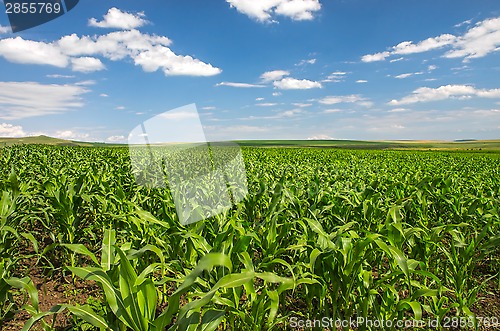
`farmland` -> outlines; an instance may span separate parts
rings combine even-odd
[[[140,187],[136,184],[127,147],[16,145],[0,148],[0,253],[0,324],[7,330],[33,329],[114,330],[289,330],[291,317],[305,320],[326,317],[339,321],[362,317],[381,320],[436,319],[444,323],[453,317],[472,324],[500,317],[500,231],[500,154],[476,152],[341,149],[323,148],[242,147],[249,192],[248,196],[228,211],[200,222],[184,226],[180,225],[169,189]]]

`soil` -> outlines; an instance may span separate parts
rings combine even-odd
[[[70,304],[74,305],[79,304],[81,305],[86,304],[89,297],[97,298],[101,298],[101,291],[99,287],[95,282],[89,281],[83,281],[78,278],[72,279],[72,276],[64,276],[60,273],[48,279],[44,274],[44,270],[35,265],[35,259],[29,259],[24,262],[28,267],[27,272],[23,270],[23,276],[29,276],[38,290],[39,308],[40,311],[47,311],[57,304]],[[31,317],[26,311],[22,311],[16,314],[14,318],[0,325],[0,330],[5,331],[17,331],[21,330],[26,322]],[[72,319],[66,311],[62,313],[55,315],[55,320],[54,327],[59,331],[66,330],[70,330],[72,325]],[[29,303],[29,299],[20,294],[15,297],[16,303],[20,306],[25,303]],[[43,330],[40,326],[36,325],[32,330]],[[47,317],[45,322],[52,323],[52,318]]]
[[[54,306],[58,304],[86,304],[90,296],[98,300],[102,299],[102,293],[99,287],[95,282],[89,281],[83,281],[78,278],[72,279],[71,276],[63,276],[61,272],[49,278],[44,275],[43,269],[35,265],[35,259],[28,259],[22,264],[27,266],[27,270],[22,270],[22,275],[29,275],[38,290],[39,302],[39,307],[41,311],[47,311]],[[478,300],[471,309],[478,317],[493,319],[500,319],[500,291],[497,277],[487,281],[484,290],[478,294]],[[12,319],[0,326],[0,331],[17,331],[21,330],[26,322],[31,317],[26,311],[21,311]],[[66,311],[64,313],[56,315],[54,326],[57,331],[61,331],[72,330],[72,319]],[[288,310],[292,309],[302,311],[306,311],[307,307],[306,303],[289,296],[285,300],[286,304],[280,306],[280,310]],[[488,326],[482,325],[478,330],[500,330],[500,325],[494,326]],[[27,302],[23,295],[16,295],[16,302],[20,305]],[[480,275],[487,270],[477,270],[480,274],[475,276],[480,280],[485,277]],[[38,323],[32,330],[43,330]],[[158,313],[166,308],[165,304],[158,309]],[[52,318],[46,318],[47,323],[52,323]],[[282,325],[278,325],[279,330],[287,328]],[[186,303],[185,297],[182,297],[182,304]],[[450,328],[446,330],[461,330],[458,328]],[[173,291],[173,287],[169,289],[169,295]]]

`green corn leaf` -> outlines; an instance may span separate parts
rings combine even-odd
[[[78,254],[81,254],[87,256],[97,265],[99,265],[99,263],[97,259],[93,253],[89,251],[87,247],[82,244],[61,244],[62,247],[65,247]]]
[[[135,271],[132,267],[124,252],[120,248],[115,246],[115,249],[118,253],[120,257],[119,268],[119,279],[118,283],[120,292],[123,299],[125,310],[129,315],[134,327],[134,330],[141,330],[146,331],[148,327],[148,321],[140,312],[137,294],[134,285],[137,279],[137,275]]]
[[[39,307],[38,291],[36,289],[34,285],[32,280],[28,277],[21,278],[11,277],[12,278],[4,279],[5,282],[11,286],[16,288],[25,290],[27,292],[31,302],[31,304],[36,311],[38,311]]]
[[[225,311],[217,310],[208,310],[204,312],[202,317],[201,324],[198,326],[197,331],[211,331],[216,330],[224,318],[225,314]]]
[[[114,246],[116,242],[116,231],[113,229],[104,229],[101,253],[101,266],[105,271],[109,271],[114,263],[115,251]]]
[[[114,287],[112,282],[108,275],[100,268],[91,268],[71,267],[67,267],[71,272],[81,278],[90,280],[95,281],[100,284],[105,294],[106,302],[109,306],[115,315],[125,324],[129,327],[134,329],[135,323],[129,315],[122,313],[126,311],[126,306],[123,300],[122,296],[118,290]]]
[[[93,311],[90,306],[86,305],[80,306],[65,305],[61,305],[61,307],[66,309],[76,316],[80,317],[83,320],[94,326],[103,330],[113,330],[109,325],[104,318],[100,316]]]

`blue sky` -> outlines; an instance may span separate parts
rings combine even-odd
[[[0,136],[22,136],[43,134],[68,139],[93,141],[126,142],[128,134],[140,123],[172,109],[196,103],[207,139],[213,140],[258,139],[348,139],[371,140],[414,139],[452,140],[457,139],[499,139],[500,132],[500,6],[497,0],[390,1],[381,0],[240,0],[122,1],[81,1],[72,11],[49,23],[15,34],[11,33],[5,12],[0,14]]]

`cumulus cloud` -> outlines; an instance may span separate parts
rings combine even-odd
[[[4,26],[0,25],[0,34],[2,34],[11,33],[12,31],[10,27],[6,26]]]
[[[54,44],[22,39],[24,38],[17,36],[19,37],[12,38],[0,39],[0,56],[4,57],[8,62],[23,64],[28,64],[49,65],[61,68],[67,67],[69,63],[69,57],[61,51],[61,49]]]
[[[428,102],[448,99],[451,98],[465,99],[473,97],[494,98],[500,98],[500,89],[476,89],[475,87],[468,85],[447,85],[436,88],[422,87],[414,90],[412,94],[405,97],[399,100],[393,100],[388,103],[394,106],[410,104],[421,102]]]
[[[232,82],[222,82],[215,85],[218,86],[226,86],[240,88],[261,88],[265,87],[265,85],[255,84],[244,83]]]
[[[205,76],[211,76],[219,74],[221,70],[209,64],[203,62],[190,56],[183,56],[174,54],[169,48],[162,46],[155,46],[154,48],[141,53],[134,57],[135,64],[142,66],[143,70],[147,72],[155,71],[161,68],[166,75]]]
[[[305,79],[300,80],[298,79],[287,77],[289,78],[283,78],[282,80],[276,81],[273,84],[276,88],[286,90],[290,90],[294,89],[297,90],[309,89],[318,88],[322,88],[322,84],[318,82]]]
[[[89,19],[89,26],[104,28],[113,28],[129,30],[138,28],[149,22],[144,19],[145,15],[142,11],[136,14],[134,14],[125,12],[113,6],[104,16],[102,21],[98,21],[94,18]]]
[[[86,73],[104,70],[105,68],[104,64],[102,63],[100,59],[92,57],[81,57],[79,58],[72,58],[71,61],[72,66],[72,70],[75,71]]]
[[[236,10],[260,22],[274,22],[273,16],[277,15],[281,15],[297,21],[307,20],[311,20],[314,18],[314,14],[322,8],[319,0],[226,0],[232,8],[236,8]]]
[[[286,76],[290,75],[290,72],[283,70],[273,70],[275,71],[270,71],[263,73],[260,77],[263,83],[266,83],[279,80]]]
[[[89,72],[106,69],[99,56],[114,61],[122,60],[128,57],[133,60],[134,64],[141,67],[145,72],[153,72],[161,69],[168,76],[174,75],[197,76],[212,76],[223,72],[219,68],[188,55],[179,55],[173,52],[169,47],[173,42],[165,36],[150,35],[133,29],[125,31],[116,31],[104,35],[88,36],[79,36],[75,34],[67,35],[53,42],[46,42],[26,40],[21,37],[0,39],[0,55],[12,63],[50,65],[62,68],[71,66],[74,71]]]
[[[386,51],[384,52],[383,52],[372,54],[364,55],[361,60],[364,62],[371,62],[382,61],[384,60],[391,55],[391,53]]]
[[[112,143],[119,143],[126,142],[126,137],[122,135],[113,135],[115,136],[111,136],[107,138],[106,137],[106,141]]]
[[[5,123],[0,123],[0,137],[8,137],[10,138],[27,136],[23,129],[22,126],[15,126],[11,124]]]
[[[492,19],[488,19],[478,23],[472,28],[467,31],[463,36],[459,37],[454,45],[454,49],[445,54],[445,57],[450,58],[464,58],[467,60],[474,58],[484,57],[485,56],[500,49],[500,18],[494,18]]]
[[[53,114],[60,114],[83,106],[81,95],[89,91],[84,88],[85,87],[74,85],[41,84],[36,82],[0,82],[0,118],[10,120]]]
[[[457,36],[450,34],[444,34],[415,43],[412,41],[404,41],[386,51],[373,54],[364,55],[361,59],[364,62],[382,61],[393,55],[403,55],[426,52],[439,49],[446,47],[453,48],[443,55],[447,58],[464,58],[464,61],[485,56],[500,49],[500,18],[491,18],[477,23],[476,25],[461,36]]]
[[[68,140],[84,140],[89,138],[91,136],[87,133],[81,133],[70,130],[62,130],[60,131],[55,131],[57,132],[53,135],[56,139],[57,138]]]

